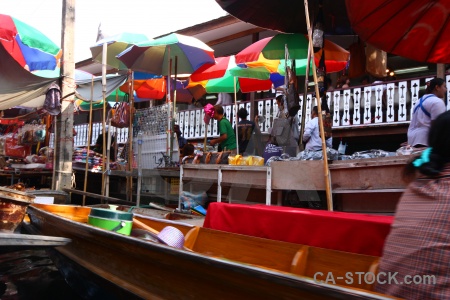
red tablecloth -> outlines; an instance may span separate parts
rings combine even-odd
[[[204,227],[230,232],[307,245],[375,256],[381,256],[384,243],[393,220],[393,216],[380,216],[340,212],[334,212],[276,206],[256,205],[247,205],[220,203],[210,203],[205,220]]]

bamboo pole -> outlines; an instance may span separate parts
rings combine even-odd
[[[131,71],[131,81],[129,85],[129,92],[130,112],[129,116],[130,114],[128,133],[128,141],[127,139],[128,147],[128,170],[130,174],[131,175],[127,177],[127,197],[130,202],[132,202],[133,190],[133,178],[131,174],[133,166],[133,150],[132,146],[133,140],[133,134],[132,130],[133,128],[134,102],[134,93],[133,95],[134,87],[134,73],[135,72]]]
[[[102,182],[101,195],[104,196],[105,194],[105,172],[106,160],[105,162],[106,154],[106,146],[105,148],[106,142],[106,106],[106,74],[107,52],[107,43],[103,43],[102,62],[102,91],[103,101],[102,124],[102,131],[103,137],[102,146],[103,144],[102,151]]]
[[[326,188],[327,206],[329,211],[333,211],[333,206],[331,190],[331,183],[326,149],[326,145],[322,118],[321,101],[318,85],[316,69],[315,62],[312,65],[313,76],[315,85],[315,90],[317,102],[319,123],[321,142],[322,140],[322,147],[323,159],[324,163],[323,165]],[[308,0],[304,0],[306,20],[307,29],[308,33],[309,45],[309,49],[313,54],[312,34],[309,13],[308,4]]]
[[[92,123],[93,103],[93,95],[94,81],[94,77],[92,74],[91,85],[91,95],[89,113],[88,137],[87,146],[87,152],[85,168],[84,184],[83,191],[86,192],[87,190],[88,171],[89,165],[89,159],[90,147],[92,136]],[[86,195],[83,195],[82,205],[84,206],[85,205]]]
[[[305,125],[306,113],[307,93],[308,85],[309,81],[310,63],[312,54],[310,45],[308,47],[307,62],[305,75],[305,79],[304,92],[301,110],[302,117],[301,118],[301,126],[302,130],[300,131],[299,142],[299,150],[302,151],[304,150],[303,142],[303,138]]]

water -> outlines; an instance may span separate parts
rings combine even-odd
[[[42,299],[48,300],[55,299],[76,300],[81,299],[69,286],[65,281],[51,260],[43,249],[33,250],[21,250],[9,252],[3,251],[0,247],[0,300],[15,300],[30,299],[37,300]]]

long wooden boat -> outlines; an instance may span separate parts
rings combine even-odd
[[[343,276],[348,272],[377,272],[378,257],[355,254],[236,234],[199,227],[170,223],[185,235],[184,249],[180,249],[130,236],[124,235],[89,225],[87,221],[91,207],[33,204],[28,209],[31,225],[38,234],[61,236],[72,239],[72,243],[51,250],[50,255],[69,283],[74,284],[76,290],[86,292],[83,296],[89,298],[127,299],[132,298],[157,299],[229,299],[233,298],[246,299],[393,299],[373,292],[371,284],[347,284],[341,280],[337,280],[336,284],[325,283],[325,277],[314,278],[314,274],[331,274],[336,278]],[[163,221],[134,216],[133,228],[152,228],[159,232],[169,224]]]

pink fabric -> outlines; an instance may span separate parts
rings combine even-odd
[[[368,255],[381,256],[386,237],[389,233],[391,224],[393,220],[393,216],[379,216],[340,212],[334,212],[276,206],[256,205],[246,205],[219,203],[211,203],[208,208],[204,227],[236,233],[289,242]]]
[[[209,125],[210,120],[214,115],[214,106],[212,104],[208,103],[204,108],[205,115],[204,116],[204,120],[205,124]]]

